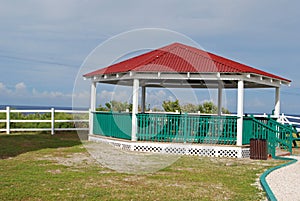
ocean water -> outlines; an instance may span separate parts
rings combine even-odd
[[[11,108],[21,110],[47,110],[53,108],[57,110],[73,110],[71,109],[76,110],[87,110],[90,108],[81,107],[80,109],[79,107],[73,108],[70,106],[36,106],[16,105],[0,105],[0,110],[5,110],[7,106],[9,106]]]

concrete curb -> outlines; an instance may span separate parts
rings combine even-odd
[[[274,157],[274,159],[278,160],[282,160],[291,161],[269,169],[264,172],[260,177],[260,182],[264,191],[266,192],[268,200],[271,201],[277,201],[277,200],[274,194],[271,189],[266,180],[267,175],[274,171],[278,169],[292,164],[297,162],[298,160],[293,158],[279,157]]]

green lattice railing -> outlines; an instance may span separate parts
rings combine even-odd
[[[208,116],[190,115],[186,114],[182,115],[178,114],[138,114],[137,117],[138,125],[138,129],[137,136],[138,140],[147,141],[170,142],[188,142],[192,143],[215,144],[236,144],[236,125],[237,117],[227,116]]]

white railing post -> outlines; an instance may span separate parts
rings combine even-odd
[[[91,108],[89,110],[89,134],[93,135],[91,134],[93,134],[94,123],[93,125],[93,112]]]
[[[93,117],[94,113],[96,110],[96,106],[97,90],[97,82],[92,82],[91,85],[91,95],[89,115],[89,134],[93,134],[94,130]]]
[[[55,109],[53,108],[51,108],[51,135],[54,135],[55,129]]]
[[[6,108],[6,133],[9,134],[10,134],[10,108],[8,105]]]
[[[278,118],[280,114],[280,88],[278,87],[276,87],[275,94],[275,105],[274,112],[274,116]]]

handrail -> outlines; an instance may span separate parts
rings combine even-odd
[[[293,126],[289,125],[285,125],[278,122],[271,118],[268,118],[268,125],[276,127],[277,133],[278,131],[280,135],[275,139],[279,142],[283,144],[288,147],[288,150],[291,154],[292,152],[292,143],[294,136],[293,138],[293,133],[295,132],[297,133],[296,129]],[[289,134],[288,139],[281,139],[280,137],[286,136],[287,132]],[[285,140],[289,141],[286,144]],[[283,133],[285,135],[282,135]]]
[[[247,117],[250,118],[252,122],[257,124],[261,127],[267,129],[264,134],[263,138],[267,139],[269,142],[268,150],[269,148],[269,153],[271,153],[272,157],[275,157],[275,151],[276,143],[280,143],[282,145],[291,153],[292,153],[292,148],[293,134],[294,130],[293,127],[281,124],[268,116],[269,117],[263,117],[262,121],[259,120],[252,116]],[[263,132],[259,129],[253,129],[254,134],[254,138],[262,137],[260,132]],[[247,118],[246,116],[245,119]]]
[[[263,123],[255,118],[250,116],[251,119],[252,117],[252,120],[256,123],[260,124],[260,125],[269,129],[275,132],[276,132],[276,129],[272,128],[270,125],[266,124]]]
[[[278,122],[271,118],[268,118],[268,122],[271,122],[277,126],[283,129],[288,130],[291,132],[297,132],[295,128],[293,126],[289,125],[285,125]]]

